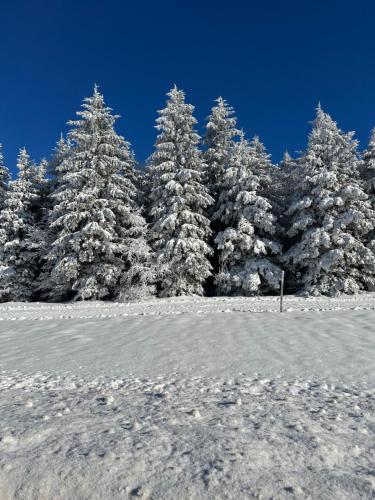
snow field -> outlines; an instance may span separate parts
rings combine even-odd
[[[375,386],[374,293],[359,296],[330,299],[285,297],[288,312],[279,315],[277,297],[154,300],[143,304],[78,303],[74,304],[4,304],[0,306],[0,443],[0,498],[6,500],[160,499],[248,499],[369,499],[375,497]]]
[[[165,299],[152,299],[141,302],[127,302],[123,303],[94,301],[65,303],[48,303],[38,302],[28,303],[22,302],[0,303],[0,320],[21,320],[28,319],[43,320],[47,319],[92,318],[104,318],[122,316],[146,316],[169,315],[192,313],[204,314],[211,313],[266,312],[279,312],[279,296],[272,296],[240,297],[177,297]],[[365,310],[370,309],[375,309],[375,293],[363,293],[354,295],[346,295],[332,298],[324,297],[301,297],[293,295],[284,295],[284,312],[305,311]]]
[[[0,485],[3,499],[42,499],[162,498],[166,499],[185,498],[371,498],[375,492],[374,467],[375,445],[375,391],[351,384],[334,385],[312,380],[252,377],[218,378],[205,377],[177,378],[173,375],[154,378],[99,378],[88,380],[76,376],[56,377],[40,374],[30,378],[18,373],[1,374],[1,392]]]

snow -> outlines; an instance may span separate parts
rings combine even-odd
[[[361,174],[361,163],[357,150],[358,142],[353,139],[353,132],[343,133],[332,119],[319,105],[308,142],[308,147],[302,158],[297,183],[294,187],[294,197],[285,213],[288,227],[286,233],[292,245],[280,258],[299,282],[300,289],[309,294],[335,295],[341,293],[357,293],[361,290],[373,291],[375,287],[375,256],[370,246],[366,246],[373,233],[375,212],[372,207],[371,200],[365,192],[365,187]]]
[[[276,264],[278,260],[272,254],[280,254],[282,246],[277,239],[278,226],[273,206],[267,198],[266,192],[271,184],[271,173],[272,165],[262,143],[255,137],[251,142],[242,139],[234,145],[229,165],[223,176],[222,183],[222,190],[219,197],[220,205],[218,211],[214,213],[213,220],[219,219],[223,230],[218,233],[215,239],[219,261],[219,272],[215,280],[221,295],[251,295],[279,289],[281,270]]]
[[[197,498],[338,498],[342,499],[373,498],[375,494],[374,463],[375,447],[375,343],[373,334],[375,294],[367,293],[351,297],[317,298],[285,297],[285,313],[278,314],[278,297],[197,298],[161,299],[142,303],[120,304],[98,302],[66,304],[0,304],[0,490],[2,499],[8,499]]]
[[[159,112],[156,127],[160,132],[157,138],[154,152],[150,157],[148,174],[150,183],[148,218],[150,222],[150,241],[156,263],[156,284],[160,298],[194,294],[203,296],[205,280],[212,274],[212,268],[208,258],[213,252],[207,242],[211,234],[210,223],[204,213],[213,201],[203,181],[204,173],[206,167],[198,147],[200,139],[194,128],[197,121],[193,116],[194,106],[185,103],[185,93],[175,86],[168,94],[167,106]]]
[[[72,127],[68,134],[68,142],[60,141],[51,166],[55,176],[48,198],[50,208],[45,222],[44,235],[48,241],[46,252],[40,252],[42,272],[38,277],[40,297],[53,301],[64,300],[74,297],[78,299],[112,299],[123,300],[147,298],[154,291],[152,283],[154,277],[151,268],[151,251],[146,240],[147,230],[145,221],[136,202],[140,195],[136,187],[138,175],[135,168],[135,159],[129,143],[113,129],[118,116],[111,114],[111,108],[106,107],[103,96],[95,85],[93,96],[83,100],[82,110],[77,113],[79,119],[67,122]]]

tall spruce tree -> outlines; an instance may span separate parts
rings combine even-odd
[[[207,119],[206,130],[206,134],[204,138],[204,143],[206,147],[204,158],[206,165],[206,182],[210,194],[214,200],[214,204],[209,207],[210,214],[216,212],[217,208],[218,199],[221,193],[223,176],[231,160],[235,138],[240,137],[241,133],[236,127],[236,119],[233,108],[222,98],[220,97],[214,102],[218,103],[212,108],[211,113]]]
[[[39,272],[38,283],[42,277],[42,271],[44,260],[49,248],[49,242],[48,231],[49,227],[48,222],[48,218],[50,207],[51,183],[51,179],[47,177],[49,165],[47,159],[42,159],[40,163],[35,167],[33,181],[34,189],[36,196],[31,204],[31,208],[34,219],[33,245],[39,253],[39,260],[38,262]],[[37,283],[35,286],[39,294],[40,290]]]
[[[353,140],[353,133],[343,133],[331,118],[319,105],[310,135],[307,150],[301,162],[300,179],[295,188],[295,197],[287,213],[290,218],[290,225],[287,233],[291,242],[291,246],[284,256],[284,260],[288,265],[291,272],[300,275],[300,284],[304,293],[334,295],[340,293],[354,293],[364,289],[375,289],[375,257],[371,250],[365,246],[366,236],[374,227],[375,214],[362,187],[359,171],[359,161],[357,151],[357,141]]]
[[[206,127],[206,131],[203,142],[205,147],[204,158],[206,165],[204,181],[209,193],[215,202],[207,208],[207,216],[210,220],[210,224],[212,233],[209,242],[213,249],[213,253],[210,259],[213,269],[213,275],[208,281],[207,289],[210,294],[215,291],[215,281],[214,276],[219,272],[219,254],[215,240],[218,234],[224,227],[219,218],[213,219],[213,214],[219,210],[219,201],[221,193],[224,188],[223,183],[225,172],[229,167],[233,153],[235,141],[241,136],[241,133],[236,127],[237,120],[233,108],[220,96],[215,102],[207,119]]]
[[[288,225],[288,217],[286,216],[286,212],[289,208],[295,195],[295,188],[300,179],[301,174],[300,170],[301,166],[301,157],[292,158],[286,150],[281,161],[278,165],[275,183],[278,197],[277,200],[277,205],[280,207],[279,218],[282,225]]]
[[[251,152],[252,170],[253,174],[258,176],[263,188],[265,191],[269,190],[269,177],[274,167],[271,161],[271,155],[267,152],[265,147],[258,136],[254,136],[254,137],[249,143],[249,148]]]
[[[366,192],[369,194],[373,207],[375,207],[375,127],[372,131],[367,149],[363,153],[363,175],[366,182]]]
[[[51,225],[51,212],[55,204],[54,195],[59,185],[59,180],[62,176],[63,170],[63,163],[69,156],[71,152],[71,146],[70,141],[65,139],[63,135],[61,134],[47,167],[48,178],[46,180],[44,206],[44,212],[39,224],[40,232],[43,235],[44,247],[41,253],[41,272],[39,276],[38,290],[42,299],[48,299],[55,296],[55,300],[60,296],[54,292],[55,284],[52,279],[51,275],[54,264],[52,260],[49,260],[49,253],[53,243],[57,238],[58,231],[57,227]]]
[[[8,189],[8,185],[10,178],[9,170],[7,168],[4,163],[4,158],[2,150],[2,144],[0,144],[0,212],[3,208],[7,190]]]
[[[135,161],[128,142],[115,132],[114,125],[118,117],[111,114],[111,109],[105,106],[103,97],[95,86],[93,97],[85,98],[82,106],[83,110],[78,112],[79,120],[68,122],[72,127],[68,137],[71,142],[71,151],[62,158],[57,167],[57,189],[53,195],[54,205],[50,215],[50,224],[56,235],[48,255],[53,287],[49,297],[56,299],[73,297],[77,299],[91,299],[116,298],[122,300],[145,298],[153,292],[150,250],[145,240],[146,226],[135,201],[137,193],[134,183],[136,176],[134,169]]]
[[[48,164],[48,171],[50,180],[51,188],[52,193],[57,186],[59,178],[63,176],[63,168],[64,162],[70,155],[72,151],[72,145],[70,140],[66,138],[61,134],[59,139],[56,143],[52,156]]]
[[[363,156],[361,168],[362,178],[364,181],[364,187],[365,191],[369,198],[372,207],[375,211],[375,127],[372,131],[367,149],[363,152]],[[375,253],[375,222],[374,224],[374,229],[367,234],[366,240],[369,248],[371,248]]]
[[[286,150],[283,155],[283,157],[280,163],[279,164],[279,168],[280,168],[286,171],[290,169],[290,168],[293,164],[293,160],[291,156],[287,150]]]
[[[290,189],[290,182],[292,170],[294,170],[294,161],[286,150],[282,159],[274,170],[276,171],[273,177],[274,185],[273,189],[273,193],[275,201],[279,208],[278,216],[281,218],[283,213],[288,207],[288,201]]]
[[[198,149],[199,137],[194,128],[196,121],[193,115],[194,107],[185,103],[185,93],[175,87],[169,92],[166,108],[160,111],[156,127],[160,132],[155,145],[156,149],[149,161],[150,202],[149,213],[151,221],[151,241],[159,267],[158,283],[160,296],[202,295],[204,282],[211,275],[211,266],[208,259],[212,251],[207,242],[210,236],[209,220],[203,215],[212,201],[203,183],[205,165]]]
[[[37,168],[30,159],[26,149],[21,149],[17,161],[18,175],[16,181],[11,181],[5,197],[3,209],[0,214],[0,301],[25,301],[32,300],[35,296],[35,285],[39,270],[39,261],[40,255],[39,240],[36,236],[36,221],[39,202],[38,185],[39,173]]]
[[[243,138],[236,144],[228,167],[223,174],[222,190],[219,197],[218,210],[213,215],[214,220],[220,220],[224,228],[216,237],[215,241],[219,254],[220,271],[216,277],[219,293],[229,295],[251,295],[268,292],[279,288],[281,270],[275,262],[275,256],[281,252],[281,246],[277,237],[278,226],[271,202],[267,197],[267,190],[271,179],[269,173],[270,161],[264,147],[257,137],[250,142]]]

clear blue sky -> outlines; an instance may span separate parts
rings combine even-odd
[[[75,117],[83,97],[91,93],[95,82],[99,84],[108,104],[121,116],[117,129],[131,142],[139,160],[144,160],[152,150],[156,132],[153,128],[157,110],[164,106],[166,92],[175,83],[186,91],[188,101],[195,105],[200,131],[214,99],[221,94],[236,109],[239,124],[250,136],[257,132],[277,162],[286,148],[292,153],[305,147],[309,124],[318,100],[345,131],[355,129],[363,147],[366,143],[371,129],[375,124],[375,1],[318,0],[314,1],[239,0],[235,1],[187,0],[183,1],[71,0],[2,0],[1,5],[0,50],[0,140],[3,144],[8,166],[13,168],[18,148],[25,145],[36,160],[49,155],[61,131],[66,131],[66,121]]]

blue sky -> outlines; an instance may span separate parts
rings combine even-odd
[[[34,159],[49,155],[61,131],[65,133],[67,120],[74,118],[83,98],[91,93],[95,82],[99,84],[108,104],[122,117],[116,129],[131,142],[139,160],[144,160],[151,153],[156,134],[154,123],[157,110],[164,106],[166,92],[175,83],[186,91],[188,101],[195,105],[200,131],[215,98],[221,94],[235,108],[239,124],[250,136],[257,133],[277,162],[286,148],[292,153],[304,148],[316,104],[320,100],[325,110],[330,112],[343,130],[355,130],[363,148],[375,123],[375,38],[373,30],[375,2],[359,0],[355,2],[328,0],[307,1],[239,0],[235,2],[190,1],[65,0],[3,1],[1,6],[0,49],[0,136],[8,166],[13,169],[18,149],[25,145]]]

